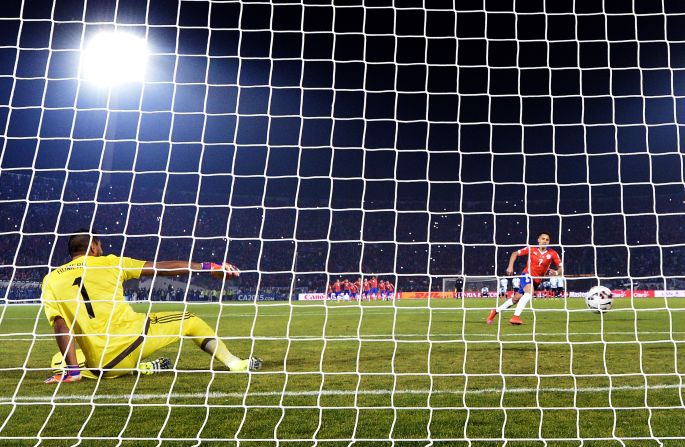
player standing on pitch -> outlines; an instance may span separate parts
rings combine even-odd
[[[64,371],[47,379],[45,383],[74,382],[82,379],[75,346],[77,341],[85,357],[86,367],[90,370],[86,376],[111,378],[128,374],[137,368],[147,375],[170,366],[167,358],[139,364],[140,359],[148,357],[158,350],[187,336],[204,351],[213,356],[232,371],[251,371],[261,368],[261,360],[253,357],[243,360],[230,353],[224,343],[207,323],[189,312],[160,312],[147,314],[135,312],[125,300],[123,294],[123,281],[138,278],[142,275],[163,275],[168,276],[188,274],[194,271],[207,271],[217,278],[238,277],[241,271],[229,263],[218,264],[209,262],[169,261],[153,262],[112,255],[104,256],[100,240],[84,229],[71,236],[68,243],[71,261],[45,275],[42,286],[42,299],[45,313],[54,330],[57,343],[66,365]]]
[[[519,289],[515,291],[513,298],[509,298],[501,305],[491,311],[486,321],[490,325],[498,313],[516,304],[514,315],[510,320],[510,324],[519,325],[523,324],[520,316],[523,310],[531,298],[534,291],[540,285],[541,277],[561,275],[563,269],[561,260],[558,254],[554,249],[548,248],[551,238],[550,233],[546,232],[542,232],[538,234],[538,247],[525,247],[513,253],[512,252],[506,272],[507,276],[512,276],[514,272],[514,263],[519,256],[529,256],[520,279],[520,285]],[[557,266],[557,270],[551,270],[550,266],[552,262]]]

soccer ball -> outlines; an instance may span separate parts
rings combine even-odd
[[[613,295],[611,290],[603,286],[594,286],[586,293],[586,305],[592,312],[601,313],[609,311],[612,306],[612,299]]]

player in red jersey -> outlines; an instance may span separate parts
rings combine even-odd
[[[381,300],[385,301],[386,299],[386,285],[384,280],[380,280],[379,283],[378,290],[379,288],[379,296]]]
[[[370,288],[369,292],[370,296],[370,299],[376,300],[377,295],[378,291],[378,280],[376,276],[372,276],[370,280],[369,281]]]
[[[344,300],[347,301],[350,299],[350,284],[351,284],[348,279],[344,279],[343,283],[342,284],[342,295]]]
[[[355,282],[349,282],[348,288],[349,294],[349,298],[356,301],[357,298],[358,288]]]
[[[561,275],[563,269],[561,260],[558,254],[554,249],[548,248],[551,238],[550,233],[546,232],[542,232],[538,234],[538,247],[525,247],[513,253],[512,252],[506,272],[507,276],[512,276],[514,272],[514,263],[519,256],[528,256],[526,266],[522,272],[520,286],[512,298],[508,299],[500,306],[492,310],[489,315],[486,322],[491,324],[498,313],[516,304],[516,308],[513,316],[510,321],[511,324],[518,325],[523,324],[520,318],[521,313],[530,300],[535,289],[540,285],[542,277],[552,275],[552,276]],[[552,262],[557,266],[557,270],[549,269]]]
[[[393,284],[388,280],[387,279],[385,283],[386,287],[386,294],[389,299],[392,300],[394,299],[394,292],[395,288]]]
[[[338,300],[341,298],[341,287],[342,287],[341,283],[339,279],[336,279],[335,283],[333,283],[333,291],[335,295],[335,299]]]
[[[368,279],[364,279],[363,286],[363,294],[362,299],[364,300],[368,300],[371,298],[369,297],[370,291],[370,283]]]

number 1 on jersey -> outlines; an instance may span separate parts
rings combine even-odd
[[[74,279],[73,285],[80,287],[81,292],[87,312],[90,318],[95,318],[94,311],[87,291],[84,284],[82,286],[82,277],[78,277]]]

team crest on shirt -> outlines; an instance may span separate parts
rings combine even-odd
[[[549,259],[547,260],[551,259],[551,255],[547,254],[549,255],[546,255],[546,259]]]

